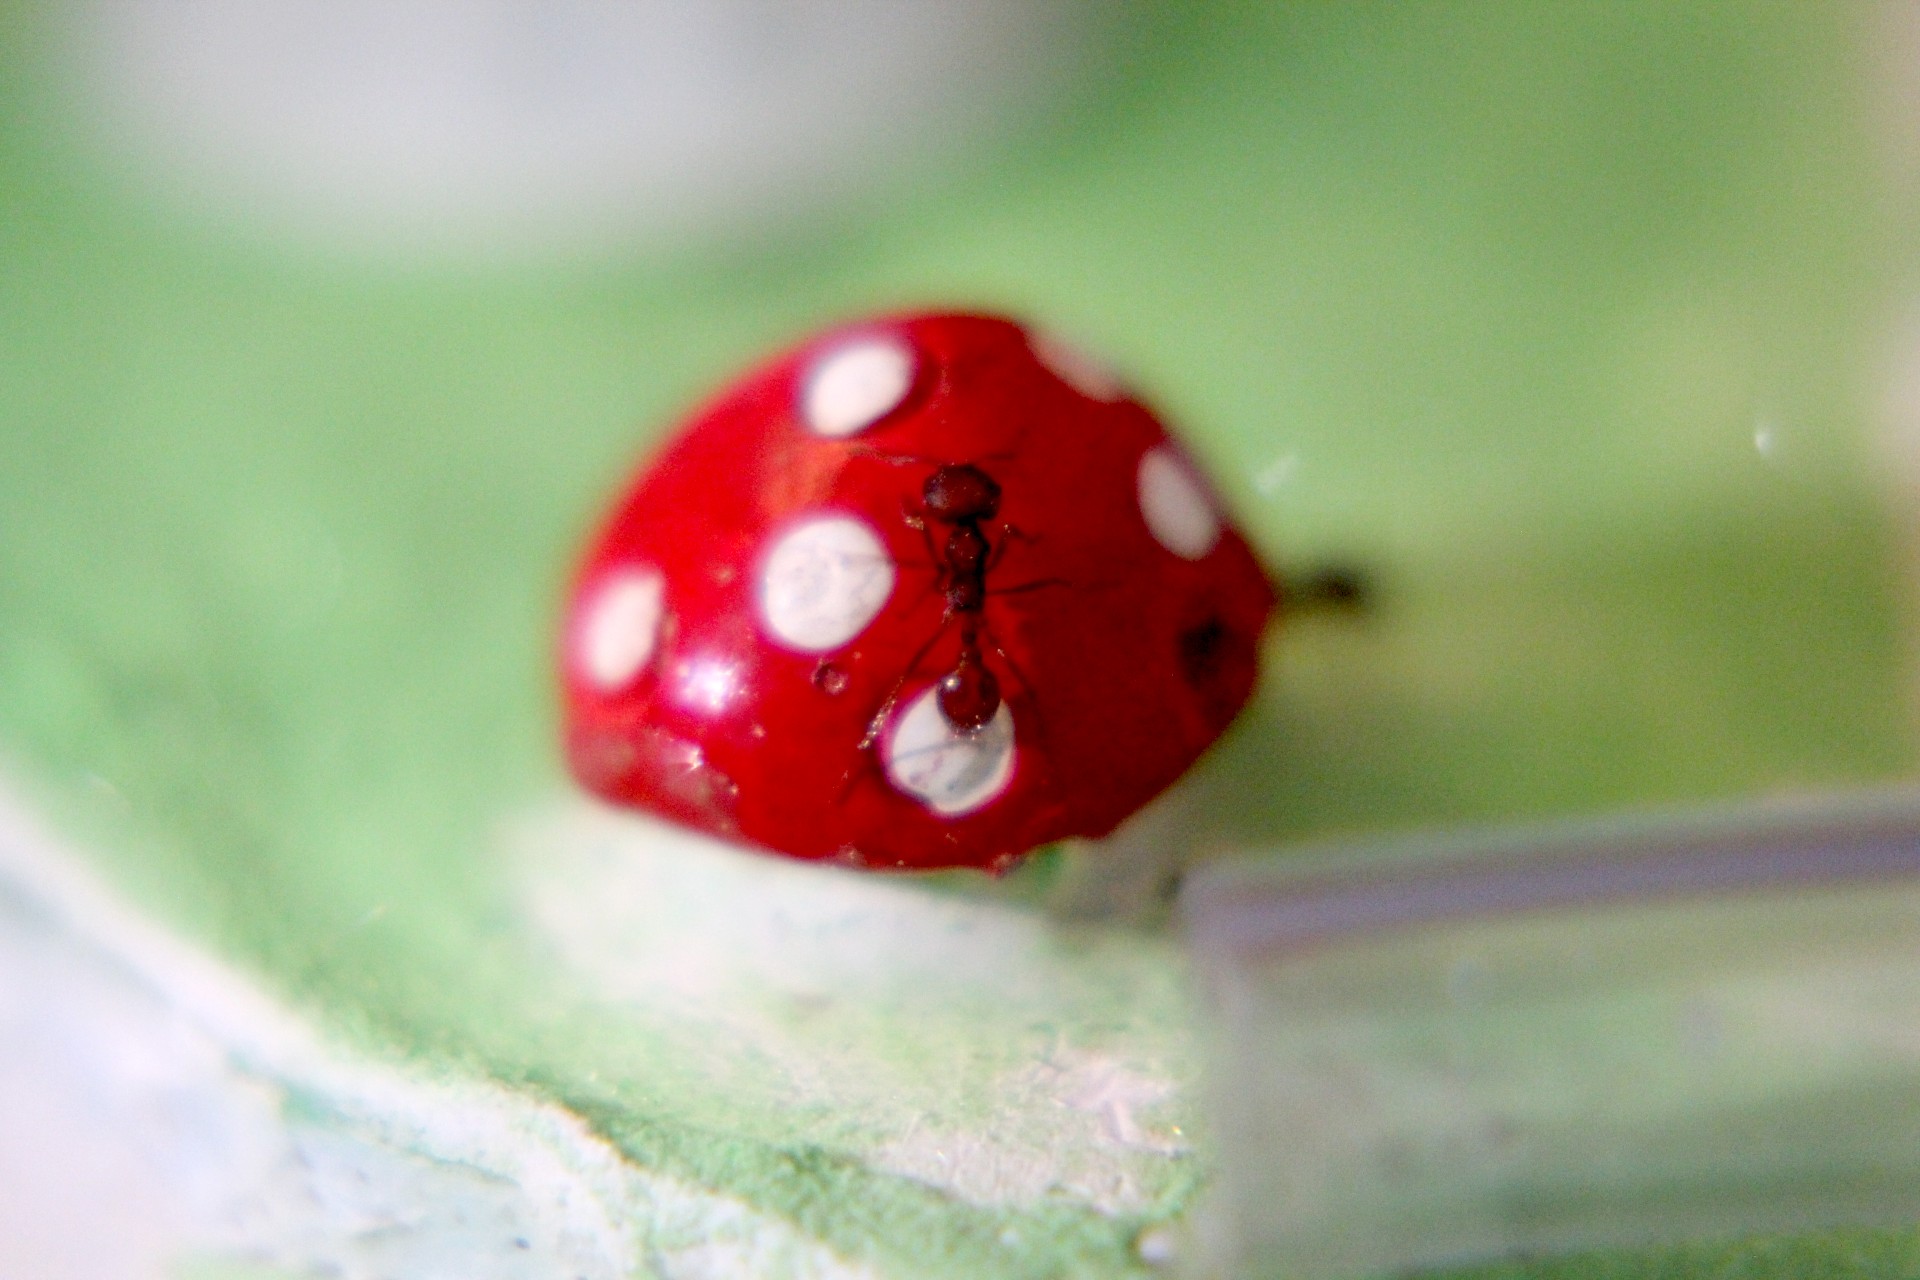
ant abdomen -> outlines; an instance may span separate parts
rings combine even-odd
[[[980,662],[963,655],[953,670],[938,682],[938,704],[943,715],[954,728],[969,733],[979,730],[992,721],[1002,702],[998,679]]]

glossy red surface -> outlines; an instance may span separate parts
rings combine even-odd
[[[788,855],[882,867],[1002,866],[1037,846],[1070,835],[1101,836],[1175,780],[1234,718],[1255,685],[1259,639],[1276,601],[1267,573],[1224,518],[1209,550],[1168,550],[1142,513],[1142,457],[1168,439],[1157,418],[1116,386],[1110,401],[1075,389],[1034,353],[1053,351],[1014,323],[972,315],[880,319],[827,333],[751,372],[696,415],[638,474],[587,551],[573,589],[562,653],[569,759],[581,782],[604,797]],[[896,784],[888,743],[909,741],[907,707],[958,666],[967,628],[949,609],[948,525],[926,514],[922,485],[945,463],[972,463],[1000,486],[998,513],[977,525],[989,545],[977,649],[1012,718],[1012,749],[1003,784],[950,814]],[[843,644],[808,653],[771,635],[767,589],[771,548],[783,534],[820,515],[857,518],[893,561],[892,585],[872,618]],[[868,338],[912,352],[912,381],[897,405],[867,428],[834,438],[809,425],[808,381],[833,356]],[[658,626],[633,672],[583,656],[605,584],[633,571],[660,575]],[[954,730],[959,752],[976,749],[976,736]],[[1054,356],[1074,380],[1108,393]],[[639,607],[637,626],[655,626],[655,614]],[[858,556],[834,564],[867,573]]]

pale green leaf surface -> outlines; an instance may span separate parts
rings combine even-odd
[[[571,801],[557,762],[548,654],[567,556],[659,426],[743,362],[827,319],[910,302],[981,304],[1041,318],[1114,356],[1182,422],[1254,536],[1288,569],[1352,562],[1376,587],[1368,618],[1308,620],[1278,639],[1261,701],[1195,783],[1212,841],[1274,841],[1301,833],[1580,811],[1894,776],[1913,763],[1897,522],[1876,460],[1907,241],[1891,212],[1867,18],[1842,8],[1493,5],[1140,11],[1126,75],[1091,103],[905,198],[738,252],[562,268],[404,274],[219,239],[116,188],[62,139],[27,22],[12,23],[0,122],[0,738],[45,806],[132,897],[293,1004],[341,1045],[557,1105],[643,1170],[721,1195],[880,1275],[1127,1274],[1141,1228],[1188,1215],[1208,1169],[1178,944],[1158,932],[1059,923],[1038,910],[1047,864],[1011,882],[872,880],[757,860],[641,829]],[[1501,1275],[1912,1275],[1910,1239],[1851,1236],[1546,1264]]]

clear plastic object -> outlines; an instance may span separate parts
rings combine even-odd
[[[1196,1262],[1201,1274],[1302,1277],[1379,1275],[1518,1255],[1854,1224],[1920,1221],[1920,793],[1768,808],[1325,848],[1219,864],[1193,877],[1182,900],[1212,1021],[1220,1185],[1218,1227]]]

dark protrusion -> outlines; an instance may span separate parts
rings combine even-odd
[[[1295,609],[1359,610],[1369,606],[1372,595],[1366,576],[1351,567],[1337,565],[1320,569],[1295,582],[1288,583],[1288,603]]]

